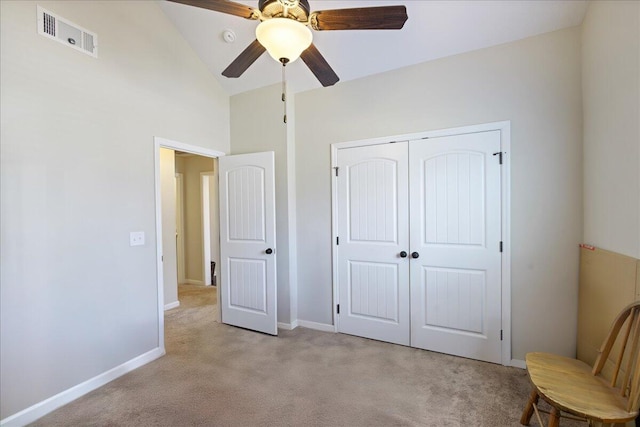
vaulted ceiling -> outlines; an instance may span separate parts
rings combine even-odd
[[[369,0],[310,0],[311,11],[320,10],[405,4],[409,18],[402,30],[314,31],[314,43],[343,82],[435,59],[501,44],[548,32],[581,24],[587,8],[587,0],[503,0],[493,1]],[[257,22],[234,16],[161,0],[162,9],[227,92],[232,95],[281,82],[281,66],[265,52],[240,78],[230,79],[222,76],[221,72],[254,40]],[[297,92],[322,86],[300,59],[287,66],[287,80],[290,89]],[[233,43],[225,42],[222,35],[224,30],[231,30],[236,35]],[[257,1],[237,1],[252,7],[257,7]]]

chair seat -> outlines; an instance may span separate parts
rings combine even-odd
[[[562,410],[584,417],[607,423],[632,421],[639,412],[627,412],[625,400],[619,395],[619,391],[610,387],[604,380],[592,374],[592,368],[583,362],[578,360],[547,353],[534,352],[526,354],[526,365],[531,380],[541,396],[550,403]]]

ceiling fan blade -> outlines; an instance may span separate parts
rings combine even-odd
[[[356,30],[369,29],[373,30],[384,29],[401,29],[408,18],[405,6],[399,5],[397,6],[388,6],[361,8],[328,10],[312,12],[310,19],[311,27],[315,30]]]
[[[301,58],[324,87],[331,86],[338,82],[339,78],[323,56],[322,56],[313,43],[303,52],[302,51]]]
[[[258,19],[258,16],[252,7],[250,7],[243,4],[225,0],[167,0],[176,3],[184,4],[192,6],[211,10],[224,13],[242,17],[248,19]]]
[[[230,78],[236,78],[242,75],[266,50],[262,44],[257,40],[254,40],[221,74]]]

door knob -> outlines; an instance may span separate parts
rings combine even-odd
[[[265,253],[270,255],[271,253],[272,255],[273,251],[271,248],[267,248],[269,249],[266,249]]]
[[[408,254],[407,253],[406,251],[401,251],[399,255],[400,255],[401,258],[406,258]]]
[[[419,258],[419,253],[417,252],[412,252],[411,256],[413,256],[411,257],[415,259]]]

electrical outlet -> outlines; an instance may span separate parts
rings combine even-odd
[[[141,231],[137,231],[139,232],[130,232],[130,246],[141,246],[145,244],[145,233]]]

